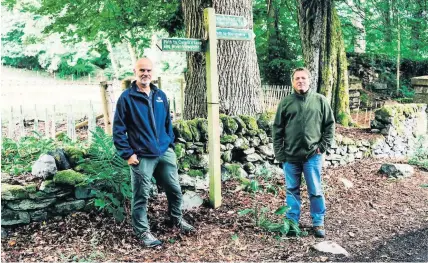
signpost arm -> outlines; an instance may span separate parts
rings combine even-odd
[[[214,8],[206,8],[204,11],[204,23],[205,29],[208,34],[208,42],[206,52],[206,73],[207,93],[208,115],[208,133],[209,143],[208,147],[209,151],[209,175],[210,179],[209,186],[210,186],[209,195],[211,205],[215,208],[219,207],[221,204],[221,178],[220,155],[219,104],[219,91],[218,84],[217,61],[217,47],[216,24],[215,12]]]

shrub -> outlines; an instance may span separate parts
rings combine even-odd
[[[113,141],[110,135],[106,134],[102,128],[96,127],[93,137],[91,147],[87,150],[89,158],[83,161],[82,169],[88,176],[86,183],[91,187],[91,193],[95,195],[95,199],[94,203],[100,210],[104,210],[113,215],[117,221],[123,221],[126,215],[125,208],[126,203],[131,199],[132,195],[131,189],[129,168],[126,162],[118,154],[113,144]]]
[[[428,170],[428,137],[426,136],[419,136],[417,140],[413,153],[410,157],[409,162],[409,164],[416,165],[424,169]]]
[[[34,132],[35,136],[27,136],[23,137],[17,142],[13,140],[8,138],[4,138],[2,142],[1,159],[2,159],[1,166],[2,171],[13,175],[17,175],[28,172],[31,172],[31,168],[34,161],[38,159],[40,155],[45,154],[50,151],[55,149],[55,142],[51,139],[44,138],[36,132]]]

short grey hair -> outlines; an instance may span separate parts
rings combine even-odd
[[[303,67],[297,67],[299,68],[295,68],[292,72],[291,77],[291,82],[293,83],[294,76],[296,72],[301,71],[303,71],[307,73],[309,80],[311,77],[310,71],[307,68]]]

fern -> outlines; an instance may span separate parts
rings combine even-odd
[[[88,158],[80,164],[82,168],[88,175],[87,183],[91,186],[92,192],[95,196],[94,204],[101,210],[105,210],[114,216],[116,220],[121,221],[125,218],[126,213],[124,208],[126,203],[132,196],[130,183],[129,168],[126,162],[118,155],[113,143],[111,136],[107,135],[102,128],[96,126],[91,145],[88,150]]]

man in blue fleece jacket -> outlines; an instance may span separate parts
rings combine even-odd
[[[179,184],[175,153],[173,149],[174,136],[168,102],[166,94],[151,83],[153,63],[147,58],[137,60],[134,70],[136,79],[127,90],[122,93],[118,101],[113,124],[113,136],[114,144],[121,157],[126,160],[130,167],[133,193],[132,204],[132,222],[135,233],[147,247],[153,247],[163,244],[151,234],[147,217],[147,206],[152,175],[165,189],[168,201],[168,212],[174,224],[183,232],[193,232],[194,228],[183,219],[181,210],[182,192]]]

